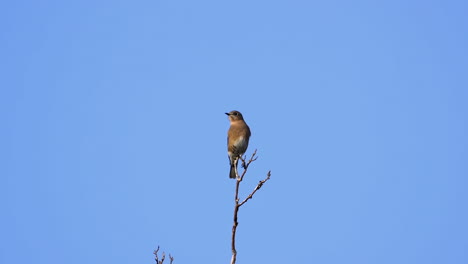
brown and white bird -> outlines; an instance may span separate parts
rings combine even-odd
[[[242,115],[239,111],[235,111],[235,110],[224,114],[228,115],[230,122],[230,127],[228,131],[227,145],[228,149],[228,155],[230,163],[230,178],[236,178],[237,165],[239,157],[243,155],[246,152],[251,134],[250,130],[248,126],[244,120]]]

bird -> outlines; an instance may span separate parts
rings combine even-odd
[[[246,152],[251,134],[250,128],[249,127],[244,120],[242,114],[238,111],[234,110],[228,113],[224,113],[227,115],[230,122],[230,127],[228,131],[227,144],[228,152],[228,156],[230,164],[230,171],[229,178],[236,178],[237,167],[238,159]]]

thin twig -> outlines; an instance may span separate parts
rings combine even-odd
[[[239,207],[246,203],[249,199],[252,199],[253,195],[262,187],[265,182],[269,180],[271,175],[271,171],[270,170],[267,174],[266,178],[263,180],[259,181],[258,185],[255,188],[239,205]]]
[[[159,257],[158,253],[160,249],[159,245],[155,251],[154,249],[153,255],[154,253],[155,257],[156,264],[163,264],[165,260],[165,252],[162,252],[161,257],[161,259],[159,259]],[[172,264],[174,259],[169,253],[170,264]]]

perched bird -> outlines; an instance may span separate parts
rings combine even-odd
[[[248,126],[245,122],[242,115],[239,111],[234,110],[228,113],[224,113],[229,116],[228,117],[230,121],[230,127],[228,131],[227,145],[228,149],[228,155],[230,163],[230,178],[236,178],[237,165],[239,157],[243,155],[246,152],[251,134],[250,130]]]

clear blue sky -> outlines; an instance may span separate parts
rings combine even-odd
[[[0,263],[11,264],[154,263],[152,252],[158,245],[175,256],[175,263],[229,263],[234,181],[228,179],[229,168],[226,150],[227,110],[240,110],[253,131],[248,154],[258,148],[259,159],[253,164],[242,189],[245,195],[272,169],[272,178],[240,212],[238,235],[238,263],[403,264],[425,263],[468,264],[468,117],[468,5],[466,1],[98,1],[3,1],[0,10],[0,136]]]

